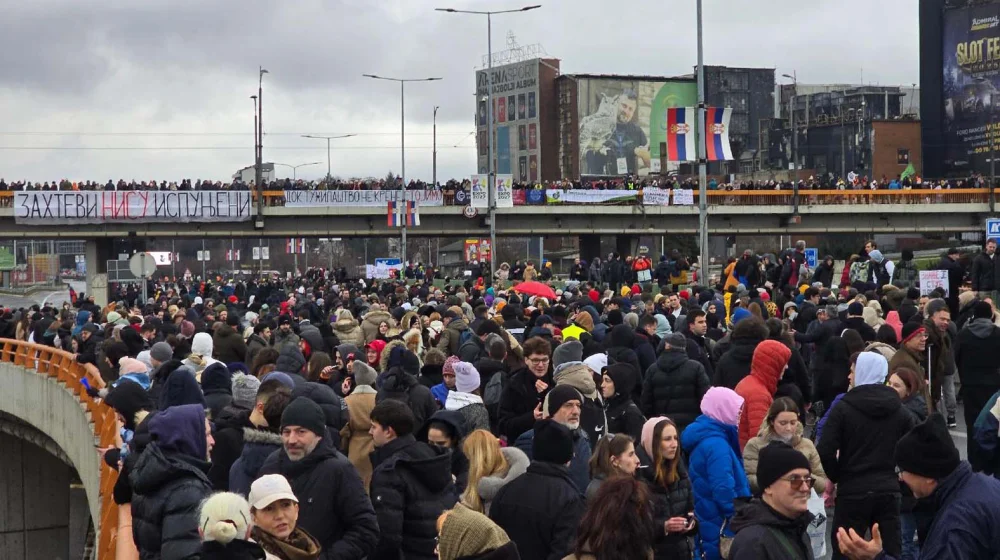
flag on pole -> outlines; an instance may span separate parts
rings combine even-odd
[[[697,156],[696,151],[694,123],[695,119],[695,108],[690,107],[667,108],[666,117],[666,132],[667,160],[676,162],[695,161]]]
[[[407,226],[419,226],[420,224],[418,209],[416,201],[390,201],[388,204],[387,223],[388,227],[401,227],[405,224]]]
[[[916,175],[916,171],[912,163],[910,163],[901,174],[900,179],[904,180],[911,176]]]
[[[732,112],[732,108],[719,108],[711,107],[706,109],[706,155],[708,161],[728,161],[734,159],[731,148],[729,136],[729,125]]]
[[[306,242],[305,238],[290,238],[286,240],[286,254],[306,254]]]

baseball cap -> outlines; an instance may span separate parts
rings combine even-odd
[[[285,477],[279,474],[269,474],[260,477],[252,483],[248,499],[251,506],[258,510],[263,509],[278,500],[287,499],[299,503],[291,488],[289,483]]]

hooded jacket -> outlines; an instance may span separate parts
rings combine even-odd
[[[458,356],[461,345],[461,339],[464,332],[470,330],[467,322],[462,316],[451,320],[441,333],[436,346],[437,349],[442,351],[448,356]],[[470,337],[475,338],[474,332]]]
[[[364,334],[357,320],[351,315],[349,311],[342,310],[338,315],[336,320],[333,325],[335,333],[342,344],[351,344],[359,348],[364,346],[366,342]]]
[[[718,361],[714,373],[713,385],[726,387],[732,389],[750,373],[750,365],[757,347],[767,336],[760,323],[755,321],[740,321],[731,332],[729,348]]]
[[[743,453],[743,462],[750,486],[755,495],[760,495],[761,490],[757,482],[757,472],[760,450],[774,441],[781,441],[773,432],[770,425],[764,422],[758,435],[750,440],[745,447]],[[802,437],[803,429],[802,423],[800,421],[796,435],[787,444],[801,453],[809,460],[811,473],[815,480],[814,487],[819,494],[823,494],[827,487],[826,475],[814,444],[811,440]]]
[[[223,410],[232,404],[232,376],[226,365],[220,362],[215,362],[204,369],[201,378],[201,385],[207,407],[210,412],[210,416],[213,421],[218,418]]]
[[[656,354],[648,339],[638,337],[634,331],[627,324],[617,325],[611,329],[608,344],[609,364],[613,353],[615,354],[615,361],[627,361],[619,358],[624,350],[632,350],[636,355],[640,372],[645,372],[656,363]]]
[[[1000,355],[997,351],[1000,346],[1000,328],[995,325],[988,319],[971,319],[959,333],[953,350],[957,368],[963,387],[972,386],[983,387],[986,392],[993,392],[1000,388]]]
[[[321,544],[323,552],[320,558],[327,560],[346,558],[362,558],[372,553],[378,540],[379,527],[372,505],[353,466],[329,444],[328,438],[324,437],[314,451],[299,461],[291,461],[283,448],[271,454],[260,469],[259,474],[282,474],[289,482],[294,493],[299,500],[299,515],[298,524]]]
[[[806,512],[793,519],[788,518],[776,511],[761,500],[753,500],[741,504],[732,520],[731,528],[736,533],[729,556],[729,560],[813,560],[811,541],[807,531],[813,518],[812,513]]]
[[[279,352],[279,356],[275,364],[275,371],[283,372],[292,375],[298,375],[301,379],[301,373],[307,362],[302,352],[297,345],[283,345]],[[296,379],[296,385],[301,383]]]
[[[164,380],[160,389],[155,392],[156,384],[151,387],[151,396],[154,392],[157,394],[158,410],[166,410],[168,407],[187,404],[200,404],[204,409],[206,402],[202,390],[192,370],[178,361],[174,360],[162,364],[157,377]]]
[[[675,421],[679,434],[700,414],[701,401],[711,384],[703,365],[689,358],[684,348],[672,348],[660,355],[656,362],[646,373],[642,389],[639,408],[645,417],[668,416]]]
[[[719,548],[720,532],[724,521],[734,515],[734,500],[738,497],[750,497],[750,490],[740,457],[737,424],[742,398],[729,389],[714,388],[705,395],[702,404],[702,413],[681,435],[681,446],[689,458],[688,469],[694,495],[695,513],[698,520],[699,538],[695,539],[699,553],[703,553],[706,560],[720,560]]]
[[[502,447],[501,452],[508,464],[508,469],[506,473],[492,475],[481,478],[477,485],[477,490],[486,515],[490,514],[490,506],[500,489],[513,480],[525,473],[530,463],[529,457],[521,450],[515,447]]]
[[[245,427],[242,429],[243,435],[243,447],[239,456],[232,464],[229,471],[228,490],[245,496],[248,495],[253,481],[259,478],[260,469],[269,456],[282,448],[282,440],[280,434],[254,427]]]
[[[140,454],[129,474],[129,479],[133,492],[132,503],[133,537],[141,558],[160,559],[196,557],[201,545],[198,529],[198,510],[202,501],[211,494],[212,488],[206,474],[208,469],[204,411],[199,405],[181,405],[158,413],[148,419],[152,441]]]
[[[646,418],[631,397],[636,381],[636,376],[631,367],[626,365],[617,364],[608,368],[606,373],[611,379],[615,387],[615,394],[605,402],[605,416],[607,420],[607,433],[613,434],[618,433],[626,434],[639,442],[642,428]]]
[[[415,376],[403,370],[402,366],[393,366],[386,372],[376,398],[376,403],[389,398],[397,399],[409,405],[414,414],[415,420],[415,426],[420,426],[439,409],[430,389],[418,382]]]
[[[330,386],[314,382],[306,382],[295,387],[292,392],[292,399],[299,397],[304,397],[316,403],[323,410],[329,437],[334,448],[340,448],[340,431],[344,425],[344,409],[342,400]]]
[[[247,355],[248,349],[241,333],[237,332],[233,327],[227,324],[223,324],[216,328],[213,337],[213,355],[212,357],[224,363],[230,363],[242,361]]]
[[[377,517],[380,534],[375,552],[370,556],[370,560],[385,560],[401,558],[435,560],[436,520],[443,511],[452,507],[457,502],[458,494],[452,480],[450,451],[420,442],[411,435],[399,437],[373,452],[371,457],[374,468],[371,484],[371,495]]]
[[[451,470],[458,494],[463,493],[467,485],[469,470],[469,462],[462,449],[460,443],[472,429],[459,411],[442,410],[437,412],[419,428],[415,435],[417,440],[424,443],[428,443],[428,434],[431,422],[438,422],[445,425],[453,440],[460,444],[450,448],[450,460]]]
[[[735,390],[744,400],[744,409],[739,421],[739,433],[740,449],[744,448],[747,442],[759,432],[761,426],[774,399],[775,391],[791,356],[790,348],[777,341],[769,340],[759,344],[754,352],[750,375],[738,383]]]
[[[388,312],[378,310],[367,313],[364,317],[360,327],[364,336],[364,341],[366,345],[378,338],[379,332],[379,325],[383,322],[387,322],[390,328],[396,326],[396,321]]]

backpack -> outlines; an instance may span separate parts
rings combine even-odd
[[[869,261],[856,261],[850,265],[849,280],[852,285],[857,282],[864,283],[868,283],[869,271]]]
[[[458,348],[461,349],[463,345],[464,345],[475,336],[474,331],[470,328],[466,328],[461,334],[459,341]]]

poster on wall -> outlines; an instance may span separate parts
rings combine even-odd
[[[636,80],[582,79],[578,83],[578,98],[580,165],[580,175],[621,175],[620,169],[629,174],[643,176],[648,175],[652,168],[652,160],[660,158],[660,144],[666,140],[666,108],[694,105],[697,101],[697,89],[693,80],[685,80],[661,82]]]
[[[485,125],[487,122],[487,106],[485,100],[481,100],[478,105],[478,120],[477,122],[481,125]]]
[[[535,150],[537,147],[537,128],[535,123],[528,124],[528,150]]]
[[[528,92],[528,118],[531,119],[536,117],[536,96],[535,92]]]
[[[509,126],[497,127],[496,135],[497,133],[497,164],[495,169],[497,173],[511,173],[510,150]]]
[[[510,112],[510,116],[508,120],[512,122],[517,120],[516,117],[516,105],[515,96],[507,96],[507,103]]]
[[[504,123],[507,119],[506,118],[506,108],[505,103],[503,97],[497,100],[498,107],[497,110],[497,116],[496,120],[500,123]]]
[[[84,192],[62,191],[22,191],[14,193],[13,211],[16,224],[49,225],[120,223],[186,222],[237,222],[250,220],[251,214],[251,196],[249,191],[214,190],[210,191],[90,191]]]
[[[527,150],[527,137],[526,126],[522,124],[518,128],[518,147],[519,151],[523,151]]]
[[[508,174],[497,174],[495,178],[495,195],[496,197],[495,206],[499,208],[511,208],[514,206],[513,183],[513,177]]]
[[[526,97],[526,93],[522,93],[518,95],[518,118],[522,120],[527,118]]]
[[[538,180],[538,163],[536,155],[533,154],[529,156],[529,180],[533,183]]]
[[[527,171],[527,156],[519,156],[519,181],[523,182],[528,180]]]

